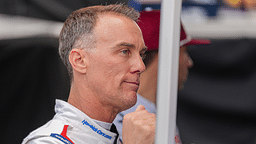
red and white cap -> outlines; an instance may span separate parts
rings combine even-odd
[[[154,50],[158,50],[159,44],[159,39],[160,21],[160,11],[158,10],[154,10],[150,11],[144,11],[140,12],[140,17],[138,22],[137,22],[142,31],[143,36],[145,43],[148,48],[148,51]],[[209,40],[201,39],[193,39],[189,36],[187,35],[181,21],[180,41],[180,46],[197,45],[205,45],[210,44],[210,42]]]

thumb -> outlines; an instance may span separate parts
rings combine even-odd
[[[143,105],[139,105],[136,109],[135,111],[138,111],[145,110],[145,107]]]

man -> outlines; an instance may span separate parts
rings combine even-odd
[[[118,113],[131,107],[137,102],[137,92],[140,81],[140,74],[145,70],[145,66],[142,60],[143,56],[147,49],[145,45],[141,31],[136,22],[139,16],[138,12],[131,8],[116,4],[118,5],[96,6],[79,9],[71,14],[65,22],[60,34],[59,45],[60,56],[67,68],[71,79],[71,87],[68,102],[60,100],[56,100],[55,110],[56,114],[53,119],[43,126],[32,132],[24,139],[23,144],[47,143],[56,144],[84,144],[105,143],[107,144],[120,143],[116,129],[112,123]],[[128,115],[124,118],[123,135],[123,143],[154,143],[155,115],[147,112],[143,106],[139,106],[135,112]]]
[[[146,109],[151,113],[156,113],[156,99],[157,81],[158,59],[159,32],[160,24],[160,11],[156,10],[151,11],[141,11],[140,21],[138,23],[142,31],[145,42],[148,48],[146,55],[147,55],[144,61],[147,69],[145,71],[141,76],[141,84],[138,91],[138,100],[135,106],[129,109],[118,114],[114,121],[121,136],[122,134],[122,126],[123,116],[129,113],[134,111],[138,105],[144,105]],[[179,66],[178,85],[178,90],[181,90],[183,87],[188,75],[188,69],[193,66],[193,62],[187,52],[188,47],[186,46],[191,45],[208,44],[211,42],[207,40],[200,40],[190,39],[190,37],[186,35],[185,30],[181,24],[180,41]],[[176,127],[176,131],[175,142],[177,143],[181,143],[178,132],[178,130]]]

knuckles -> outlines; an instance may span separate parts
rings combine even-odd
[[[128,114],[124,116],[123,123],[123,134],[128,134],[127,136],[130,137],[129,134],[142,138],[141,141],[136,141],[136,142],[148,144],[154,143],[155,137],[156,119],[156,115],[145,110],[139,110],[141,111],[136,111]],[[132,130],[127,133],[125,133],[124,128]],[[127,139],[128,140],[126,136],[126,141]],[[128,133],[131,132],[133,133]],[[124,135],[123,136],[124,139]]]
[[[145,110],[142,111],[130,113],[124,116],[124,123],[126,122],[131,123],[138,126],[142,129],[146,131],[153,131],[155,130],[156,122],[156,115]]]

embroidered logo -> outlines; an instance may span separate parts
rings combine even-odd
[[[90,124],[85,120],[84,121],[83,119],[82,124],[87,126],[91,128],[93,131],[106,138],[111,139],[112,139],[112,137],[104,133],[100,130],[97,130],[99,129],[94,126]]]

